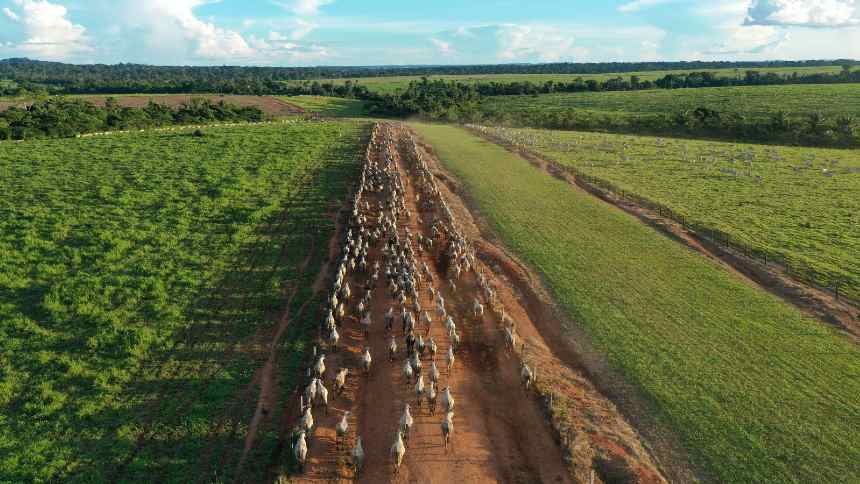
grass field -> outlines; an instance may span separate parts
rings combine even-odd
[[[860,111],[860,85],[856,84],[749,86],[664,90],[568,93],[533,96],[498,96],[485,98],[482,103],[482,110],[491,113],[518,115],[545,116],[553,113],[572,110],[616,117],[670,115],[683,110],[705,107],[724,113],[737,112],[751,118],[768,118],[773,112],[782,111],[791,116],[803,116],[812,112],[820,112],[829,117],[844,115],[856,116]]]
[[[362,100],[320,96],[292,96],[290,97],[280,97],[285,101],[300,107],[310,112],[318,113],[323,116],[332,117],[360,117],[368,115],[366,102]]]
[[[641,80],[655,80],[661,78],[670,73],[676,74],[685,73],[691,71],[650,71],[623,73],[591,74],[497,74],[475,75],[447,75],[425,76],[429,79],[444,79],[467,83],[481,83],[498,82],[504,83],[521,82],[544,83],[550,80],[558,82],[571,82],[578,78],[586,80],[591,79],[601,81],[618,77],[628,78],[634,75],[639,76]],[[423,76],[391,76],[383,77],[354,78],[350,80],[366,86],[371,90],[382,93],[393,93],[408,86],[410,82],[420,80]],[[784,74],[790,74],[795,72],[799,74],[822,73],[837,73],[842,70],[840,66],[824,66],[820,67],[790,68],[773,68],[751,69],[762,73],[773,72]],[[721,76],[730,77],[737,75],[735,69],[715,69],[707,71],[716,73]],[[343,84],[348,79],[318,79],[321,83],[330,82],[336,84]],[[291,83],[301,83],[310,81],[287,81]],[[738,71],[741,77],[746,69]]]
[[[706,232],[716,229],[729,236],[733,244],[752,249],[760,258],[789,264],[795,274],[825,287],[838,288],[843,293],[860,302],[860,160],[853,151],[779,147],[578,132],[490,128],[492,133],[512,143],[526,147],[579,173],[610,183],[613,190],[637,196],[665,207]]]
[[[552,177],[497,146],[450,126],[414,125],[421,136],[432,145],[445,165],[458,177],[495,233],[516,253],[541,272],[563,310],[589,333],[598,349],[651,401],[658,419],[675,430],[695,461],[720,482],[858,482],[860,476],[860,348],[830,327],[807,318],[791,306],[743,282],[710,261],[655,232],[637,220]]]
[[[202,139],[183,133],[139,133],[103,137],[0,144],[0,321],[0,482],[104,482],[111,481],[184,482],[231,478],[254,407],[244,403],[258,392],[249,379],[265,358],[262,344],[285,306],[286,295],[296,290],[295,307],[312,297],[311,287],[335,226],[331,216],[359,169],[368,129],[362,122],[280,124],[235,128],[209,128]],[[282,392],[290,388],[291,369],[311,320],[295,320],[283,347]],[[259,437],[271,447],[271,434]]]

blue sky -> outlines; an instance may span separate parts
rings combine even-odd
[[[153,64],[230,65],[344,65],[505,63],[514,62],[682,60],[730,60],[860,58],[860,0],[616,0],[594,1],[566,0],[434,0],[426,1],[363,0],[0,0],[0,58],[25,56],[33,58],[84,63],[140,62]]]

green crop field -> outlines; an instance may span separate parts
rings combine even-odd
[[[204,137],[191,137],[188,132],[150,132],[76,139],[0,143],[0,426],[0,481],[7,482],[184,482],[232,479],[253,408],[245,403],[259,391],[249,381],[266,357],[263,345],[284,309],[289,295],[294,293],[291,326],[283,343],[279,383],[286,394],[308,328],[316,323],[294,312],[314,295],[311,287],[335,229],[333,215],[358,171],[370,129],[366,123],[332,122],[207,128]],[[258,435],[259,449],[274,449],[278,428]],[[246,472],[264,472],[267,467],[252,454]]]
[[[498,96],[485,98],[482,103],[482,110],[489,113],[539,117],[554,113],[572,110],[615,117],[671,115],[679,111],[704,107],[724,113],[736,112],[748,117],[763,119],[778,111],[782,111],[791,116],[802,116],[817,111],[829,117],[844,115],[856,116],[860,111],[860,84],[831,84],[826,85],[793,85],[725,87],[663,90],[592,92],[549,94],[534,96]]]
[[[641,80],[655,80],[663,77],[668,74],[683,74],[691,71],[680,70],[678,71],[649,71],[622,73],[592,74],[499,74],[463,75],[405,76],[371,77],[349,79],[354,82],[367,86],[370,90],[381,93],[393,93],[400,89],[404,89],[413,81],[418,81],[423,77],[430,79],[442,79],[467,83],[481,83],[498,82],[504,83],[521,82],[544,83],[550,80],[558,82],[571,82],[578,78],[596,80],[601,81],[619,77],[628,78],[632,76],[639,76]],[[706,71],[725,77],[742,76],[747,69],[765,73],[773,72],[781,74],[790,74],[796,72],[800,75],[815,73],[838,73],[843,69],[839,66],[823,66],[821,67],[784,68],[742,69],[737,71],[733,69],[711,69]],[[319,79],[317,81],[323,83],[344,84],[348,79]],[[310,81],[287,81],[293,83],[314,82]]]
[[[332,97],[303,95],[303,96],[280,97],[285,101],[300,107],[310,112],[318,113],[323,116],[334,117],[360,117],[368,115],[366,102],[358,99],[348,99]]]
[[[797,309],[742,281],[709,260],[663,236],[632,217],[552,177],[500,147],[453,127],[415,124],[418,133],[433,146],[443,162],[460,181],[494,232],[519,256],[542,273],[562,309],[591,336],[595,345],[651,401],[658,420],[676,431],[696,463],[721,482],[859,482],[860,471],[860,348],[837,330],[804,316]]]
[[[788,265],[795,275],[831,289],[839,288],[841,293],[860,302],[860,160],[855,151],[781,147],[577,132],[491,128],[489,132],[511,143],[525,147],[588,177],[614,191],[642,198],[669,210],[681,220],[698,227],[704,235],[716,229],[733,244],[752,251],[759,258]]]

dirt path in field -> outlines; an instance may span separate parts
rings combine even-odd
[[[269,350],[267,358],[263,366],[257,371],[248,388],[259,387],[259,393],[254,414],[247,430],[243,450],[238,463],[238,472],[240,476],[248,455],[254,444],[259,428],[271,411],[275,409],[281,400],[280,391],[276,372],[279,344],[292,319],[289,311],[296,293],[296,288],[287,289],[288,296],[284,311],[272,337],[267,338]],[[314,284],[316,294],[324,281],[324,275],[328,273],[327,269],[328,261],[320,269]],[[304,273],[308,267],[313,254],[312,249],[299,268],[299,274]],[[310,301],[306,301],[298,310],[295,317],[297,319],[304,313]]]
[[[416,254],[419,265],[425,261],[433,273],[434,287],[442,293],[462,339],[453,368],[448,372],[444,356],[451,342],[435,310],[429,333],[440,347],[435,360],[440,372],[439,390],[449,385],[456,403],[452,444],[445,450],[440,425],[444,414],[440,395],[435,414],[431,414],[425,398],[418,404],[413,380],[407,383],[402,371],[406,360],[404,337],[399,316],[393,330],[399,349],[393,361],[388,360],[389,335],[383,326],[384,314],[394,303],[381,277],[369,306],[374,321],[366,338],[354,314],[368,276],[358,271],[346,278],[354,292],[339,331],[342,339],[338,351],[327,353],[325,386],[330,389],[328,414],[321,407],[314,410],[315,428],[309,444],[309,458],[303,473],[289,477],[291,482],[353,481],[349,455],[358,434],[362,437],[366,458],[359,482],[589,482],[593,473],[594,482],[666,482],[640,439],[610,401],[601,395],[576,367],[573,355],[556,353],[560,346],[545,338],[556,338],[562,327],[545,334],[549,321],[537,325],[531,318],[549,313],[541,300],[526,298],[517,286],[528,281],[526,272],[492,244],[482,239],[468,211],[456,195],[440,184],[443,195],[476,249],[479,269],[490,279],[507,314],[516,321],[520,340],[514,353],[506,352],[500,316],[489,309],[478,319],[471,310],[478,286],[477,272],[463,273],[454,290],[443,276],[442,247]],[[390,139],[397,148],[389,152],[404,180],[411,180],[405,188],[409,216],[399,222],[401,236],[408,230],[430,237],[430,214],[420,211],[416,201],[416,176],[408,147],[413,134],[400,124],[386,124],[369,155],[380,161],[384,139]],[[405,402],[411,404],[414,422],[403,465],[396,476],[388,456]],[[537,390],[524,391],[520,384],[520,357],[539,372]],[[343,365],[351,370],[344,393],[334,396],[332,377]],[[348,410],[350,431],[346,442],[339,446],[334,428]],[[360,374],[360,355],[367,346],[374,357],[370,376]],[[418,295],[422,309],[435,309],[425,281]],[[425,384],[429,384],[430,353],[421,357]],[[369,250],[368,264],[381,257],[379,244]],[[378,213],[377,200],[370,196],[370,214]],[[423,152],[425,161],[436,172],[436,162]],[[426,337],[424,323],[418,323],[415,330]],[[293,424],[299,412],[292,410]],[[547,402],[552,393],[552,408]]]
[[[808,285],[791,277],[783,267],[772,263],[765,266],[760,262],[739,252],[716,244],[680,224],[654,211],[589,184],[576,176],[564,167],[525,148],[512,145],[499,138],[475,129],[468,129],[471,133],[498,145],[519,156],[556,178],[567,182],[577,189],[589,194],[635,217],[669,237],[717,263],[746,283],[776,296],[799,309],[807,315],[843,329],[853,341],[860,343],[860,308],[844,298],[840,298],[830,291]]]

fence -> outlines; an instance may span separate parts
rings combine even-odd
[[[743,256],[766,267],[773,266],[781,267],[792,278],[817,289],[832,292],[837,299],[844,299],[856,304],[857,298],[857,288],[851,286],[842,274],[817,270],[798,258],[794,258],[775,250],[756,246],[749,242],[740,240],[736,237],[726,232],[695,220],[691,221],[688,217],[664,205],[637,194],[628,192],[605,180],[583,173],[575,168],[564,167],[576,176],[578,181],[593,190],[605,193],[653,211],[662,217],[669,219],[681,225],[686,229],[695,233],[697,237],[710,243],[728,252]]]
[[[860,291],[848,281],[845,274],[816,270],[800,258],[792,257],[777,250],[756,246],[754,242],[741,240],[724,231],[695,220],[691,220],[685,215],[667,206],[637,194],[629,192],[606,180],[589,175],[574,167],[562,166],[552,163],[560,168],[573,174],[583,187],[604,196],[608,194],[654,212],[681,225],[689,231],[694,232],[699,239],[706,241],[727,252],[743,256],[765,268],[772,266],[782,268],[788,276],[811,287],[832,293],[839,300],[844,300],[855,305],[860,305]],[[524,146],[512,143],[495,135],[487,128],[477,125],[465,125],[471,130],[481,136],[489,138],[494,142],[537,156]]]

